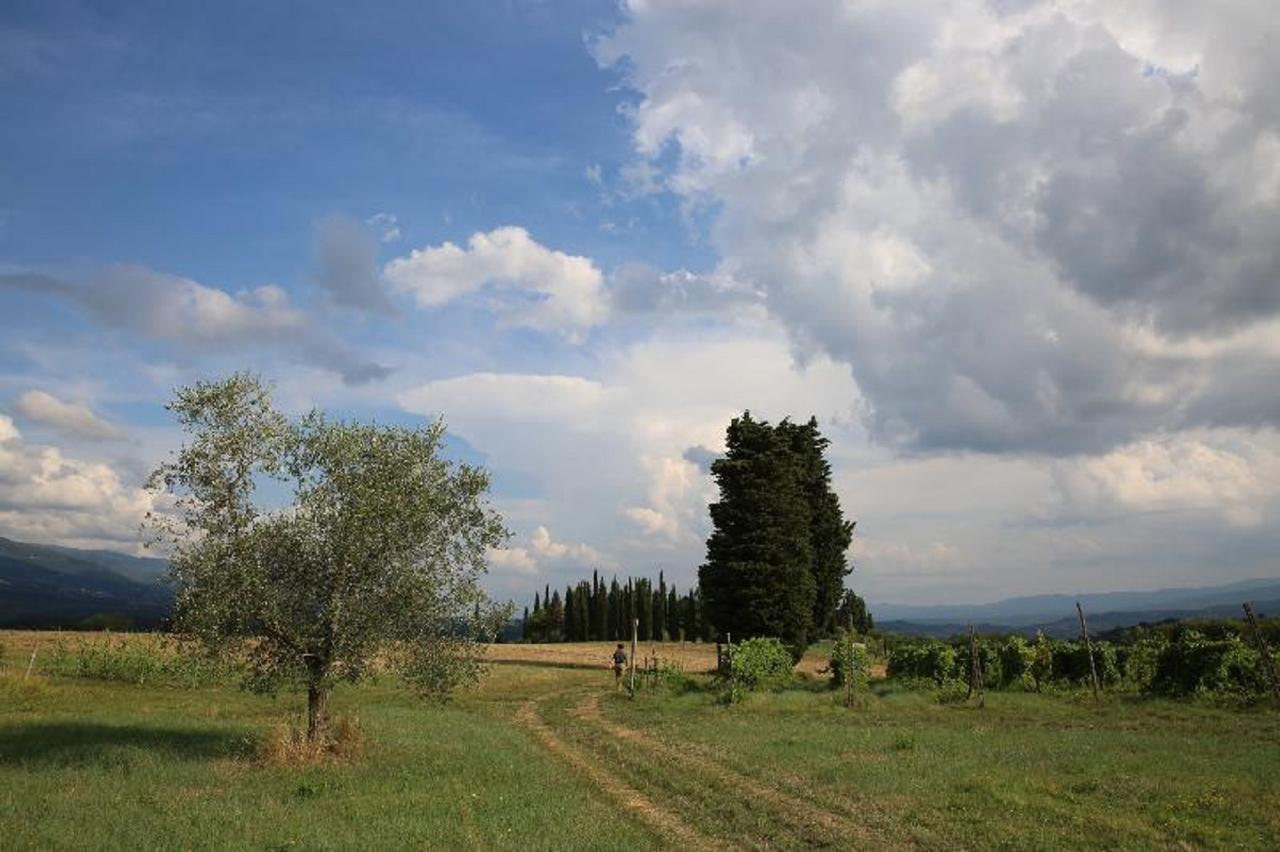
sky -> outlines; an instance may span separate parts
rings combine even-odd
[[[967,603],[1029,593],[1144,589],[1280,576],[1280,93],[1280,18],[1265,0],[952,0],[522,2],[424,3],[92,3],[10,0],[0,10],[0,536],[139,553],[141,517],[156,503],[142,481],[182,440],[164,405],[178,386],[248,368],[270,380],[281,408],[416,426],[443,417],[452,458],[485,465],[512,539],[490,555],[489,591],[524,604],[542,585],[563,586],[591,572],[664,576],[683,590],[696,581],[717,489],[708,471],[734,414],[820,420],[843,510],[857,522],[848,584],[873,602]]]

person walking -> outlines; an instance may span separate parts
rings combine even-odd
[[[622,677],[624,669],[627,663],[627,656],[625,652],[623,643],[618,643],[611,657],[612,666],[615,676],[615,684],[617,689],[621,690],[623,683]]]

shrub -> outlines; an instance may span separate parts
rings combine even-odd
[[[1006,638],[999,646],[998,651],[1001,677],[997,682],[1001,688],[1030,688],[1034,683],[1031,670],[1034,659],[1034,650],[1024,637],[1015,635]]]
[[[740,702],[748,692],[766,689],[780,689],[791,677],[794,665],[791,650],[778,639],[767,637],[756,637],[731,647],[727,671],[722,670],[718,675],[718,688],[717,701],[722,704],[734,704]]]
[[[1088,684],[1091,678],[1088,646],[1082,641],[1057,641],[1052,643],[1053,654],[1052,673],[1053,680],[1073,685]],[[1120,677],[1115,646],[1108,642],[1092,642],[1093,659],[1101,685],[1110,685],[1119,681]]]
[[[831,688],[843,687],[846,682],[846,676],[851,676],[854,689],[862,689],[868,684],[871,662],[871,655],[865,643],[850,642],[847,634],[837,638],[833,645],[828,667],[831,674]]]
[[[1158,650],[1150,680],[1146,687],[1149,691],[1169,696],[1184,696],[1202,693],[1222,693],[1246,700],[1264,691],[1258,653],[1243,642],[1239,636],[1229,635],[1219,639],[1210,639],[1198,631],[1189,629],[1178,633]]]
[[[951,679],[942,682],[934,693],[934,697],[937,703],[945,705],[963,703],[969,696],[969,691],[967,683],[960,680]]]
[[[1003,668],[1001,660],[1001,646],[996,640],[978,639],[972,644],[976,645],[979,667],[979,675],[984,686],[995,687],[1003,685]],[[970,676],[971,642],[967,639],[956,641],[955,650],[955,667],[953,675],[967,684]]]
[[[794,665],[791,652],[780,640],[766,637],[757,637],[743,642],[734,648],[731,663],[731,679],[742,688],[751,691],[762,689],[778,689],[790,679]]]
[[[888,674],[892,677],[920,678],[933,680],[938,685],[955,676],[957,671],[957,657],[955,649],[941,642],[931,640],[917,645],[904,645],[893,648],[889,655],[888,666]]]

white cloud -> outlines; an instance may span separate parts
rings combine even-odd
[[[1139,441],[1100,456],[1056,461],[1052,468],[1054,483],[1067,516],[1094,519],[1142,513],[1188,511],[1218,515],[1236,526],[1260,526],[1269,507],[1280,494],[1280,442],[1272,435],[1267,437],[1224,431],[1198,436],[1181,436]]]
[[[91,440],[115,440],[123,438],[125,433],[119,427],[104,420],[85,404],[65,402],[42,390],[34,389],[21,393],[15,404],[16,411],[24,417],[35,422],[50,426],[70,435]]]
[[[32,272],[0,274],[0,288],[24,289],[66,299],[80,306],[104,326],[159,341],[184,350],[220,351],[262,347],[294,350],[307,361],[339,374],[347,384],[360,384],[383,379],[391,372],[386,367],[370,362],[317,326],[305,312],[292,305],[287,293],[276,285],[266,285],[233,294],[184,277],[165,274],[138,265],[118,264],[85,278],[63,278]]]
[[[1074,2],[817,2],[800,15],[784,3],[745,0],[731,3],[631,2],[623,25],[595,45],[599,61],[619,68],[640,101],[630,112],[637,162],[658,173],[652,180],[707,215],[720,269],[761,299],[803,350],[824,352],[853,368],[879,439],[905,449],[1072,454],[1105,451],[1148,434],[1211,425],[1277,425],[1280,417],[1274,394],[1261,394],[1262,374],[1280,370],[1274,347],[1254,347],[1247,357],[1190,353],[1183,340],[1216,341],[1280,317],[1280,141],[1280,109],[1271,95],[1280,57],[1261,46],[1280,35],[1280,21],[1263,3],[1205,4]],[[1133,343],[1142,334],[1165,341],[1163,355]]]
[[[504,324],[578,335],[606,319],[607,312],[602,273],[590,259],[549,249],[536,242],[524,228],[510,226],[473,234],[464,248],[451,242],[412,251],[408,256],[394,259],[385,266],[385,277],[401,291],[412,293],[421,306],[437,307],[484,289],[496,314]]]
[[[504,577],[512,575],[533,576],[552,570],[560,569],[574,576],[580,576],[583,571],[598,568],[617,568],[617,563],[606,554],[585,543],[573,543],[554,540],[546,526],[538,525],[524,545],[490,549],[488,556],[490,564],[496,573]]]
[[[69,457],[56,447],[27,444],[10,418],[0,415],[0,525],[6,535],[21,540],[137,551],[140,544],[139,529],[145,515],[155,504],[153,496],[141,488],[126,486],[113,468],[106,464]]]
[[[659,558],[685,583],[692,579],[692,568],[701,561],[707,521],[707,502],[716,492],[708,474],[684,457],[691,447],[721,448],[727,422],[745,408],[766,418],[817,416],[833,434],[849,435],[856,389],[846,369],[821,356],[799,367],[777,333],[758,330],[662,334],[655,339],[600,353],[600,377],[477,373],[426,383],[397,397],[405,409],[429,416],[443,415],[449,427],[482,453],[501,484],[504,475],[538,484],[538,505],[519,508],[530,542],[519,546],[536,560],[559,550],[559,542],[541,536],[538,526],[563,531],[574,541],[608,542],[608,556],[635,570]],[[579,562],[592,561],[581,551]]]

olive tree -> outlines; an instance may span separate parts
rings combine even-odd
[[[485,552],[507,538],[501,519],[487,504],[488,474],[480,468],[442,460],[443,423],[414,428],[333,420],[317,411],[292,419],[274,409],[268,389],[254,375],[239,373],[219,381],[198,383],[179,390],[169,406],[188,436],[180,449],[151,475],[151,488],[168,495],[171,510],[149,516],[154,539],[170,551],[170,578],[176,587],[174,626],[214,654],[233,655],[247,661],[246,686],[263,692],[294,683],[308,690],[308,739],[325,736],[329,690],[339,681],[358,681],[376,667],[393,669],[427,696],[441,698],[480,672],[479,632],[505,620],[507,612],[489,603],[476,583],[486,568]]]

